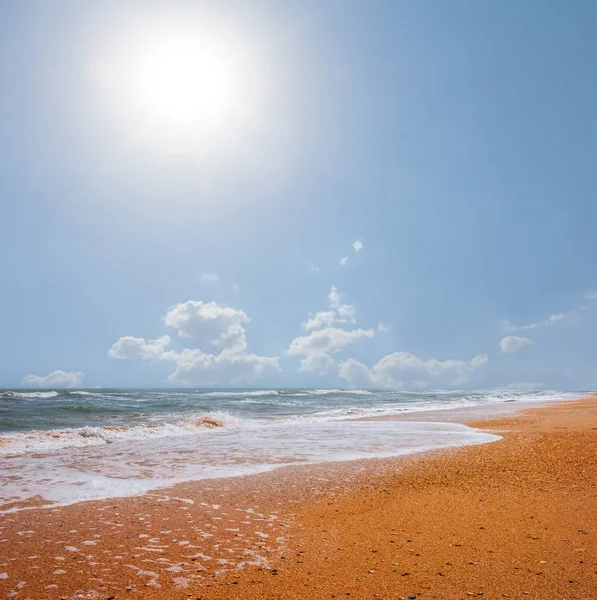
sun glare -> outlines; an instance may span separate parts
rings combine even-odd
[[[243,130],[254,126],[263,113],[263,70],[253,42],[244,32],[194,21],[186,22],[179,20],[175,22],[145,24],[131,28],[133,34],[120,32],[119,37],[108,53],[103,52],[101,66],[98,70],[102,91],[107,94],[111,114],[119,117],[120,128],[124,124],[130,136],[141,138],[145,142],[150,138],[160,138],[164,141],[182,144],[186,141],[205,144],[221,138],[238,136]]]
[[[130,66],[128,95],[138,111],[157,124],[176,128],[221,126],[226,118],[232,118],[242,107],[243,95],[246,91],[243,82],[244,76],[238,60],[229,49],[211,40],[203,40],[185,36],[161,39],[145,48],[135,49]]]

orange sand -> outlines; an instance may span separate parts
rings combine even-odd
[[[284,469],[259,476],[185,484],[138,498],[82,503],[69,507],[29,510],[0,516],[0,598],[56,599],[61,598],[267,599],[332,598],[439,598],[447,600],[472,598],[597,599],[597,398],[590,398],[473,425],[499,432],[505,439],[495,443],[431,453],[413,458]]]

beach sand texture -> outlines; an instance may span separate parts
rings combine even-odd
[[[16,512],[0,515],[0,598],[35,599],[108,598],[221,599],[383,598],[458,599],[472,598],[597,599],[597,396],[471,424],[504,436],[498,442],[402,458],[283,469],[255,476],[183,484],[144,496]]]

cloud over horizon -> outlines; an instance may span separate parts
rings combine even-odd
[[[327,296],[329,304],[329,310],[321,311],[301,325],[303,328],[312,332],[307,335],[295,337],[291,342],[287,352],[291,356],[303,356],[300,362],[299,370],[321,374],[326,374],[335,362],[330,354],[337,353],[346,346],[361,338],[372,338],[375,334],[373,329],[358,329],[350,330],[342,329],[339,325],[356,323],[355,315],[356,311],[353,305],[342,302],[342,297],[339,291],[333,284]]]
[[[339,365],[338,370],[339,377],[346,380],[352,387],[374,387],[396,389],[424,388],[431,385],[437,386],[445,385],[449,386],[466,384],[474,370],[489,361],[487,355],[478,355],[469,361],[450,359],[443,361],[434,359],[424,360],[407,352],[395,352],[385,356],[370,368],[354,359],[349,359]]]
[[[40,376],[32,374],[29,374],[22,378],[21,384],[26,387],[35,388],[46,388],[50,387],[65,388],[73,388],[80,387],[83,381],[84,377],[83,373],[79,372],[71,372],[59,370],[55,370],[44,376]]]
[[[210,353],[197,348],[186,348],[179,352],[166,349],[172,341],[168,335],[152,340],[128,336],[121,337],[112,346],[108,352],[110,357],[124,360],[139,359],[153,362],[164,361],[173,363],[175,367],[168,380],[186,385],[236,384],[249,382],[268,374],[279,371],[278,357],[262,357],[248,351],[245,326],[249,319],[243,311],[221,305],[215,302],[189,301],[173,306],[164,317],[164,324],[177,330],[179,338],[192,339],[203,345],[208,345],[219,349],[219,353]]]

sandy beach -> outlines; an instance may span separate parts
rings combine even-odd
[[[227,598],[380,598],[463,599],[470,598],[597,599],[597,396],[466,424],[504,436],[498,442],[434,452],[403,458],[287,468],[254,476],[187,483],[141,496],[41,509],[22,510],[0,515],[0,597],[25,599],[118,598],[212,599]]]

